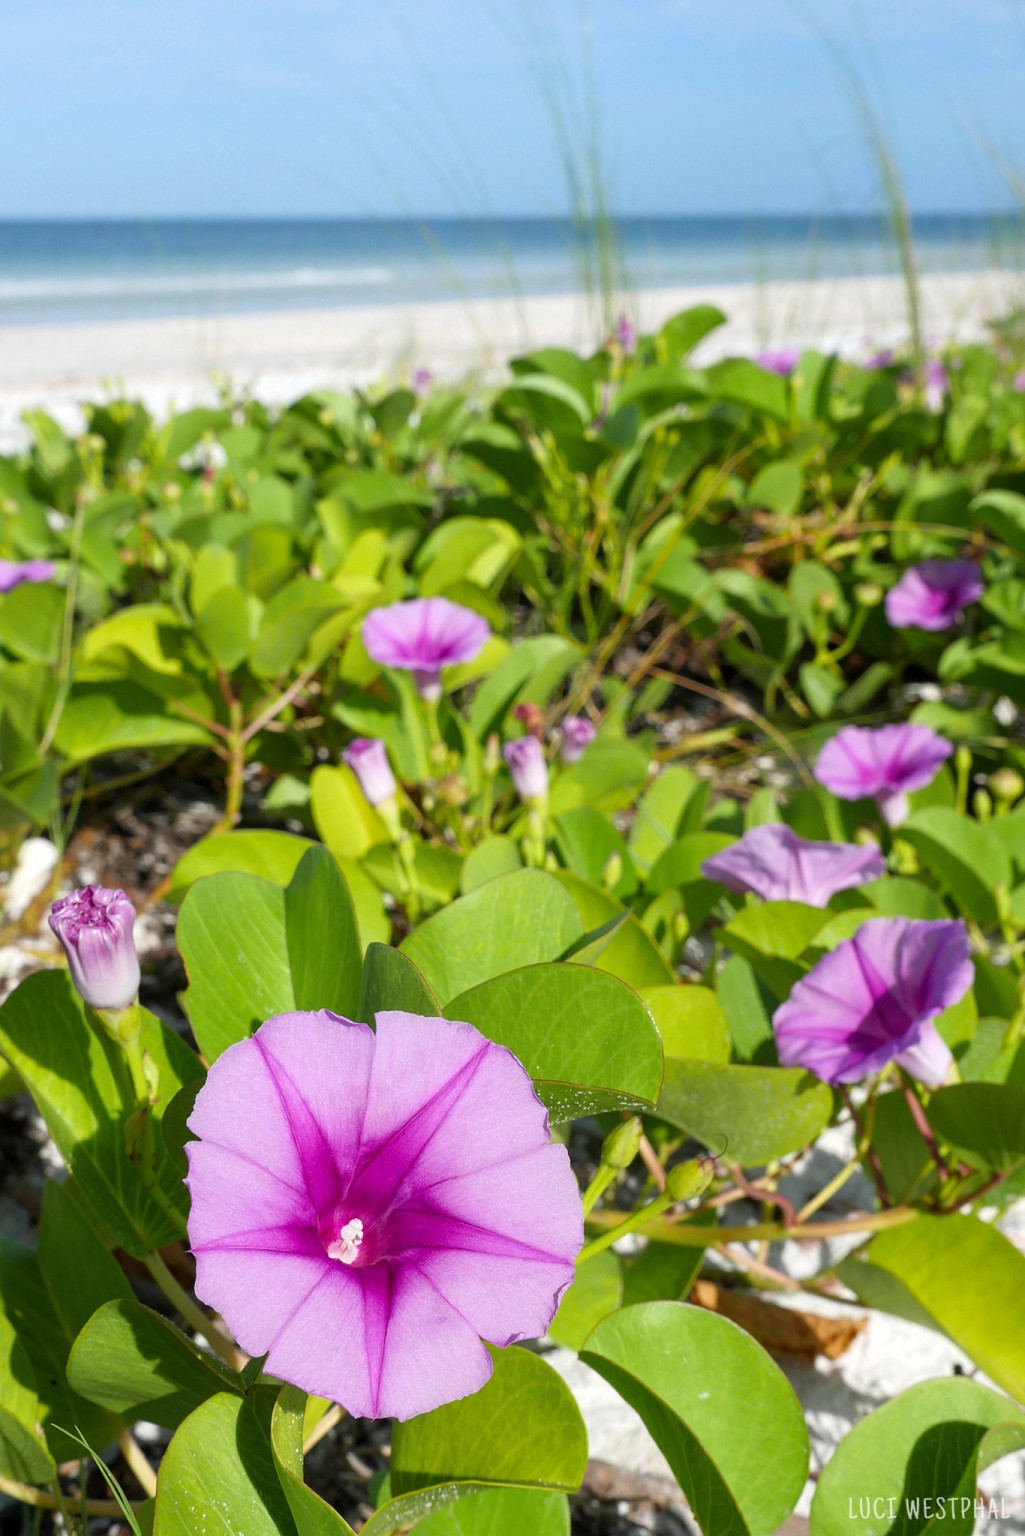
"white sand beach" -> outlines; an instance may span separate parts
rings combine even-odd
[[[489,371],[517,352],[540,345],[586,346],[596,340],[601,320],[583,297],[559,295],[256,313],[186,314],[166,319],[0,326],[0,445],[16,440],[21,410],[44,405],[72,426],[79,401],[126,393],[141,398],[158,413],[214,397],[218,377],[280,404],[313,387],[342,386],[401,376],[421,366],[444,378]],[[675,311],[700,302],[718,305],[729,321],[703,344],[702,358],[755,351],[760,347],[813,345],[855,356],[907,337],[906,293],[899,277],[872,277],[651,289],[629,297],[623,307],[644,328],[654,328]],[[992,270],[927,276],[921,280],[922,323],[926,337],[935,345],[984,333],[986,320],[1008,313],[1025,295],[1025,276],[1014,272]]]

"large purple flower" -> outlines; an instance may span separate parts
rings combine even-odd
[[[124,890],[91,885],[59,899],[53,904],[49,918],[49,925],[63,947],[74,985],[86,1003],[92,1008],[119,1012],[129,1007],[137,996],[140,983],[140,966],[133,938],[135,910]]]
[[[775,1012],[773,1023],[779,1055],[784,1065],[804,1067],[829,1083],[853,1083],[880,1070],[893,1061],[931,1088],[944,1083],[953,1058],[932,1020],[963,997],[974,981],[966,931],[962,922],[883,918],[867,920],[854,936],[826,955],[794,987],[788,1000]]]
[[[888,825],[896,826],[908,813],[907,795],[930,784],[941,766],[953,752],[952,745],[927,726],[902,723],[875,728],[848,726],[842,728],[820,751],[814,770],[817,780],[841,799],[875,798]]]
[[[750,829],[738,842],[703,862],[702,874],[736,892],[756,894],[764,899],[802,902],[814,906],[825,906],[837,892],[881,877],[885,872],[885,861],[879,848],[803,840],[784,824],[767,824]]]
[[[51,581],[55,574],[55,567],[50,560],[36,559],[20,562],[0,559],[0,594],[6,593],[23,583],[39,583]]]
[[[383,666],[412,672],[422,697],[436,700],[441,694],[441,672],[442,668],[474,660],[491,634],[487,621],[471,610],[440,597],[414,599],[371,611],[364,622],[362,633],[365,646],[371,657]]]
[[[467,1024],[391,1011],[376,1014],[377,1032],[326,1011],[281,1014],[226,1051],[211,1067],[188,1124],[200,1141],[189,1143],[190,1239],[197,1263],[196,1294],[222,1314],[241,1346],[254,1356],[268,1354],[267,1370],[358,1415],[407,1418],[480,1390],[493,1365],[482,1338],[500,1346],[544,1333],[567,1286],[582,1239],[582,1205],[565,1149],[550,1140],[546,1113],[517,1058]]]
[[[885,597],[885,611],[890,624],[896,628],[916,628],[929,631],[942,631],[959,622],[965,607],[978,600],[985,588],[978,565],[973,561],[930,560],[909,568]]]

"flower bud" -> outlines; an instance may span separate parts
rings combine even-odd
[[[977,819],[981,822],[987,822],[992,818],[993,810],[993,800],[990,794],[984,789],[980,788],[975,792],[972,802],[972,808]]]
[[[638,1153],[643,1134],[642,1121],[636,1116],[617,1125],[609,1134],[603,1143],[601,1153],[601,1162],[607,1166],[619,1170],[624,1170],[630,1167]]]
[[[854,590],[855,601],[862,607],[871,608],[878,606],[882,601],[884,596],[883,589],[875,582],[864,581],[857,584]]]
[[[502,758],[500,738],[497,733],[493,732],[488,735],[483,758],[483,772],[489,778],[494,778],[501,764]]]
[[[387,800],[395,797],[398,788],[390,766],[385,745],[382,741],[358,737],[344,751],[343,760],[354,772],[364,795],[371,806],[377,807]]]
[[[510,771],[517,794],[525,802],[546,800],[548,791],[548,772],[543,750],[539,741],[534,736],[525,736],[517,740],[506,743],[503,749],[503,756]]]
[[[456,773],[450,773],[441,778],[437,784],[437,794],[442,803],[458,808],[466,804],[469,794],[467,783],[463,775]]]
[[[543,735],[543,712],[538,704],[528,701],[519,704],[512,710],[513,718],[523,724],[525,732],[529,735],[535,736],[540,740]]]
[[[703,1157],[696,1160],[678,1164],[667,1172],[666,1181],[666,1192],[675,1203],[697,1197],[707,1189],[712,1180],[714,1169],[713,1160],[709,1157]]]
[[[1004,767],[991,774],[987,785],[997,803],[1006,805],[1017,801],[1025,792],[1025,780],[1014,768]]]
[[[820,591],[815,598],[815,606],[818,611],[827,614],[835,611],[838,605],[838,596],[832,589],[827,588]]]
[[[96,886],[88,886],[54,902],[49,919],[51,929],[62,944],[74,985],[86,1003],[93,1009],[117,1012],[127,1009],[136,999],[140,982],[140,967],[133,940],[134,909],[125,892]]]
[[[595,739],[597,732],[592,722],[584,717],[572,717],[563,722],[560,755],[562,762],[568,765],[576,762]]]

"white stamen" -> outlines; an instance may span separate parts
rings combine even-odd
[[[338,1236],[327,1248],[328,1256],[350,1266],[358,1255],[364,1236],[363,1222],[358,1218],[354,1218],[343,1226]]]

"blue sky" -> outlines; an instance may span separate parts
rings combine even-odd
[[[0,40],[5,85],[0,97],[0,216],[563,213],[567,194],[541,80],[571,77],[579,104],[583,37],[588,34],[608,185],[614,205],[624,212],[770,212],[871,209],[878,201],[874,171],[832,51],[836,49],[870,89],[918,209],[984,210],[1001,202],[1001,183],[979,141],[980,133],[1025,167],[1025,117],[1020,108],[1025,52],[1025,0],[651,0],[1,0]]]

